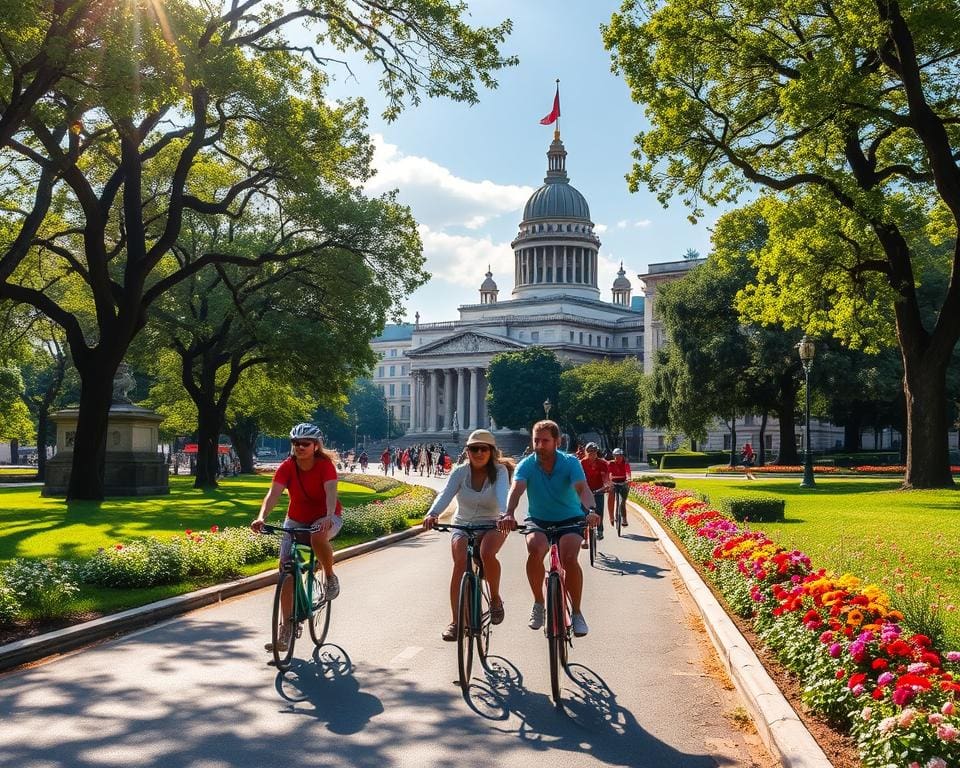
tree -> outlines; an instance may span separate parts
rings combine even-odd
[[[345,402],[319,409],[313,419],[321,427],[330,442],[345,446],[355,446],[354,438],[364,436],[377,440],[387,437],[388,423],[386,412],[386,402],[382,389],[371,380],[366,378],[359,378],[352,384]]]
[[[251,267],[340,249],[363,261],[370,249],[338,214],[359,199],[359,187],[370,174],[371,145],[364,132],[365,105],[355,99],[333,104],[326,98],[324,66],[339,52],[356,51],[382,67],[388,119],[424,94],[475,103],[478,85],[495,86],[492,73],[515,62],[497,50],[511,28],[509,21],[492,28],[470,26],[462,20],[465,7],[442,0],[413,0],[388,8],[367,0],[303,0],[287,4],[248,0],[221,11],[185,0],[74,0],[35,0],[17,11],[18,30],[34,30],[29,43],[0,58],[0,79],[14,95],[0,102],[0,161],[4,169],[0,200],[0,298],[31,304],[62,327],[81,382],[80,409],[68,498],[102,498],[107,416],[115,372],[146,318],[149,307],[169,290],[209,266],[220,263]],[[274,212],[283,222],[283,235],[270,249],[252,256],[210,250],[184,266],[168,259],[189,212],[228,220]],[[52,299],[45,287],[69,273],[83,281],[82,311]],[[284,36],[291,23],[313,27],[317,43],[299,47]],[[89,31],[56,31],[80,17],[90,19]],[[53,76],[41,77],[44,60],[57,60]],[[36,72],[27,86],[20,77],[25,71]]]
[[[605,446],[611,449],[621,445],[626,425],[634,422],[640,403],[641,370],[635,360],[625,360],[617,362],[603,360],[588,363],[563,371],[560,377],[559,406],[566,424],[572,424],[577,433],[594,431],[601,435]]]
[[[560,378],[563,366],[552,351],[540,346],[532,346],[522,350],[497,354],[491,360],[488,371],[488,388],[487,397],[488,411],[498,425],[519,430],[529,430],[534,423],[544,418],[544,401],[550,400],[555,410],[551,410],[551,417],[555,420],[561,419],[560,396]]]
[[[903,362],[907,420],[906,487],[952,487],[947,450],[946,371],[960,334],[960,182],[957,85],[960,74],[960,34],[953,5],[934,1],[865,3],[843,0],[827,4],[810,0],[786,5],[770,0],[717,4],[708,0],[627,0],[602,33],[637,102],[645,104],[651,128],[639,134],[629,184],[633,191],[644,183],[665,203],[678,192],[697,217],[702,203],[730,202],[756,185],[782,193],[783,214],[807,222],[808,237],[775,243],[771,250],[808,264],[806,285],[791,285],[782,293],[801,304],[808,284],[831,286],[851,307],[859,292],[884,284]],[[931,240],[927,222],[936,221],[950,277],[932,322],[925,322],[917,290],[926,266],[925,244]],[[786,284],[770,258],[770,282]],[[806,326],[804,310],[783,321]],[[806,297],[816,305],[820,291]]]

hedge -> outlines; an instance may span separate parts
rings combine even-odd
[[[765,522],[784,521],[785,503],[784,499],[771,496],[749,496],[747,497],[731,497],[719,498],[715,503],[718,511],[738,521]]]
[[[717,451],[710,452],[672,452],[663,454],[659,463],[659,468],[663,470],[685,468],[705,468],[729,458],[729,452]]]

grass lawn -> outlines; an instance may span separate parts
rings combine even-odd
[[[776,542],[788,548],[797,548],[809,555],[814,566],[855,574],[885,587],[899,601],[922,597],[925,589],[930,588],[927,604],[939,601],[945,623],[955,642],[960,640],[960,490],[922,491],[898,491],[899,480],[817,478],[815,489],[799,489],[799,479],[715,480],[677,478],[677,487],[702,491],[713,500],[723,497],[772,494],[786,498],[786,520],[781,523],[751,523],[752,527],[763,530]]]
[[[222,479],[218,490],[204,491],[192,489],[192,477],[170,477],[170,495],[162,497],[109,499],[102,502],[72,502],[40,496],[40,488],[0,488],[0,564],[16,557],[78,558],[92,554],[99,548],[150,536],[163,537],[181,534],[187,529],[206,530],[213,526],[247,526],[255,516],[271,482],[270,475],[249,475]],[[207,580],[138,589],[114,589],[82,585],[80,592],[65,608],[65,614],[105,614],[181,594],[211,583]],[[362,486],[340,481],[338,487],[341,504],[349,507],[395,496],[403,492],[402,487],[379,493]],[[336,550],[361,542],[364,538],[356,536],[337,536],[333,543]],[[270,521],[278,523],[283,519],[288,499],[285,494],[271,513]],[[245,565],[244,576],[259,573],[273,565],[275,560]]]

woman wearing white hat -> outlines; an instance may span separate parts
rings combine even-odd
[[[450,474],[445,488],[435,499],[423,522],[425,530],[434,527],[437,519],[456,496],[457,510],[452,521],[454,525],[483,525],[498,524],[506,509],[508,489],[513,468],[512,460],[502,456],[496,445],[496,439],[491,432],[481,429],[471,433],[466,444],[469,461],[456,467]],[[481,532],[480,552],[485,577],[490,589],[490,611],[492,624],[502,623],[504,616],[504,606],[499,592],[501,568],[497,556],[506,536],[505,530]],[[451,614],[453,618],[441,635],[445,641],[456,641],[456,611],[460,581],[466,568],[466,533],[454,530],[451,541],[453,568],[450,586]]]

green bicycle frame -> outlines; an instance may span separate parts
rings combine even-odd
[[[294,567],[294,575],[298,578],[294,578],[294,613],[295,621],[305,621],[309,619],[313,602],[314,578],[301,579],[302,574],[313,574],[315,566],[315,554],[311,546],[295,543],[292,551]]]

